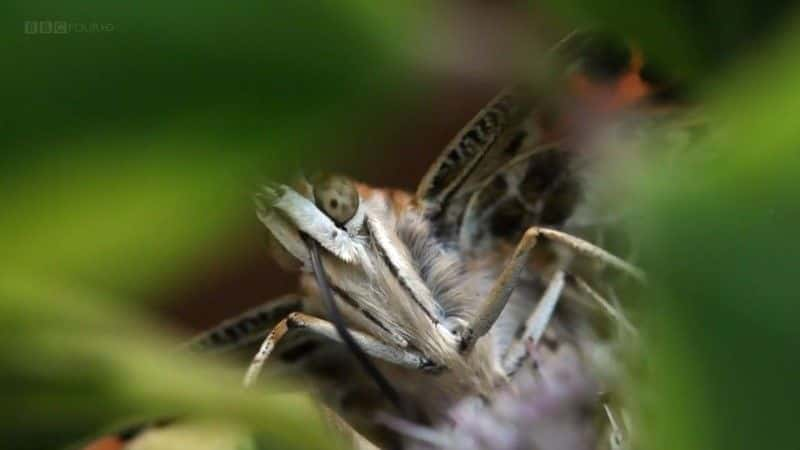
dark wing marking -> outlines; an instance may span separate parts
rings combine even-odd
[[[517,155],[523,146],[523,142],[530,139],[529,135],[536,132],[525,128],[525,122],[529,114],[532,103],[525,90],[515,88],[506,90],[497,96],[470,121],[455,137],[448,145],[423,178],[418,187],[416,196],[417,202],[421,205],[425,215],[435,226],[435,233],[446,241],[452,241],[457,237],[462,215],[470,194],[481,187],[484,180],[497,170],[507,161]]]
[[[264,338],[277,323],[291,313],[297,311],[301,311],[303,306],[303,297],[295,294],[290,294],[272,300],[248,310],[237,316],[226,320],[211,329],[204,332],[194,338],[185,345],[191,351],[214,353],[235,350],[247,346]]]
[[[274,327],[291,313],[304,310],[305,297],[295,294],[289,294],[272,300],[248,310],[237,316],[226,320],[215,327],[202,333],[194,338],[185,345],[186,350],[202,353],[215,353],[232,352],[245,361],[252,357],[263,340]],[[338,353],[341,346],[337,343],[324,338],[303,333],[299,330],[292,329],[278,344],[269,362],[270,374],[295,378],[306,376],[335,378],[340,375],[329,362],[326,353]]]
[[[505,91],[498,96],[459,132],[425,175],[417,190],[417,200],[440,238],[465,250],[499,239],[516,240],[525,229],[533,225],[560,226],[570,217],[583,197],[584,189],[581,171],[592,151],[586,138],[598,129],[632,112],[640,116],[662,116],[681,103],[674,87],[644,63],[640,53],[615,39],[598,33],[578,33],[558,46],[553,63],[560,61],[564,68],[564,76],[553,82],[550,92],[533,95],[536,89],[519,87]]]
[[[481,164],[488,154],[503,146],[510,130],[516,129],[527,114],[529,108],[520,93],[511,89],[501,93],[494,99],[454,137],[421,181],[417,191],[417,199],[421,201],[427,214],[433,217],[444,214],[449,200],[470,185],[470,181],[486,170]]]
[[[527,162],[558,150],[558,136],[547,136],[548,129],[542,125],[545,113],[542,102],[536,107],[532,96],[521,87],[505,91],[489,103],[453,140],[425,175],[417,191],[417,199],[428,219],[432,222],[439,237],[452,243],[459,242],[462,248],[474,241],[460,239],[467,235],[472,235],[487,222],[496,222],[491,228],[492,233],[502,236],[509,229],[520,228],[523,211],[518,204],[512,212],[509,200],[525,193],[519,190],[532,183],[534,174],[527,178]]]

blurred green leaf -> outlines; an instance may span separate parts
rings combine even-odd
[[[295,396],[275,396],[287,388],[272,381],[269,391],[240,389],[241,370],[227,369],[178,352],[178,348],[144,316],[118,303],[103,302],[99,294],[57,285],[51,280],[32,278],[17,274],[4,273],[0,282],[0,336],[7,344],[0,351],[0,380],[4,386],[15,386],[4,392],[4,406],[1,419],[5,448],[55,448],[90,436],[108,423],[130,416],[150,418],[180,416],[191,418],[211,418],[237,423],[265,436],[270,448],[334,448],[339,444],[325,433],[318,410],[308,400]]]
[[[16,66],[0,75],[3,98],[15,107],[2,110],[2,142],[18,143],[97,131],[101,124],[138,131],[188,113],[212,112],[234,136],[243,131],[276,128],[290,121],[302,121],[324,109],[330,119],[355,107],[363,107],[391,83],[392,76],[403,63],[398,48],[401,41],[384,39],[384,35],[398,37],[398,32],[413,32],[392,18],[405,16],[403,5],[381,5],[381,13],[363,1],[326,1],[264,2],[244,0],[223,3],[206,1],[164,3],[149,1],[126,4],[112,4],[95,0],[79,0],[67,3],[49,0],[42,2],[11,2],[4,19],[2,51]],[[65,34],[24,34],[25,21],[65,22],[67,26],[109,25],[110,32],[69,32]],[[367,87],[374,89],[369,96],[356,96]]]
[[[313,167],[315,161],[342,157],[374,106],[401,89],[412,22],[395,20],[410,15],[410,6],[378,6],[365,2],[182,2],[165,5],[156,1],[116,6],[94,0],[70,2],[16,2],[4,18],[0,47],[14,68],[0,72],[0,91],[8,107],[0,111],[0,200],[0,245],[13,267],[111,290],[124,296],[144,298],[170,280],[190,261],[215,258],[217,237],[252,219],[251,194],[263,178],[285,177],[296,169]],[[109,25],[109,31],[25,34],[25,21],[61,22],[70,27]]]
[[[124,4],[82,0],[72,2],[14,2],[3,4],[0,49],[12,67],[0,73],[0,91],[6,107],[0,112],[0,245],[4,256],[0,273],[0,334],[8,344],[0,350],[0,381],[4,382],[3,448],[54,448],[82,439],[123,418],[183,415],[228,420],[255,432],[269,448],[335,448],[339,443],[326,434],[316,409],[305,399],[275,397],[279,385],[267,393],[239,389],[241,372],[179,354],[162,328],[137,308],[194,260],[214,260],[221,237],[252,219],[251,193],[264,177],[285,177],[302,164],[342,157],[356,132],[367,126],[376,106],[402,93],[408,46],[414,29],[411,5],[379,5],[364,1],[234,2],[143,2]],[[65,34],[25,33],[27,21],[72,27]],[[106,26],[105,31],[84,31],[95,25]]]
[[[800,172],[800,133],[794,119],[800,112],[800,101],[796,95],[800,71],[796,56],[800,38],[791,32],[754,59],[738,64],[742,68],[718,89],[708,110],[715,126],[711,136],[691,150],[706,157],[704,164],[686,163],[673,171],[662,166],[646,184],[648,210],[645,217],[646,264],[650,267],[658,293],[648,304],[653,332],[653,381],[647,388],[653,402],[652,434],[648,448],[710,449],[794,448],[794,411],[799,400],[792,375],[800,372],[800,335],[797,330],[795,281],[800,277],[796,260],[800,252],[800,242],[793,236],[800,227],[797,177]]]

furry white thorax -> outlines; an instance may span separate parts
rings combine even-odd
[[[379,252],[386,256],[386,265],[391,264],[395,273],[396,277],[403,287],[407,288],[413,298],[431,319],[437,323],[443,319],[443,314],[440,307],[435,301],[428,287],[423,281],[415,268],[406,248],[387,230],[386,223],[377,217],[373,216],[368,219],[368,225],[371,236],[375,239],[374,243]]]
[[[372,239],[374,263],[376,270],[375,276],[371,281],[378,295],[362,300],[377,307],[382,306],[391,317],[386,319],[393,321],[408,341],[439,363],[450,358],[449,353],[454,353],[458,343],[458,337],[446,327],[448,312],[436,294],[442,292],[423,275],[421,249],[428,257],[439,259],[442,249],[432,238],[426,222],[410,209],[398,218],[389,210],[385,197],[378,195],[364,201],[367,212],[367,228]],[[408,239],[415,234],[422,234],[429,240],[424,248],[412,248]],[[459,271],[452,271],[451,275],[458,275]],[[451,280],[453,285],[460,284],[455,280]]]

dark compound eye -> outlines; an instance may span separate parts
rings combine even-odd
[[[594,32],[582,32],[572,36],[560,51],[565,59],[569,62],[574,61],[579,63],[581,72],[591,80],[597,82],[613,82],[630,69],[632,54],[630,47],[622,40],[612,34],[596,31]]]
[[[318,176],[311,180],[313,187],[313,195],[316,206],[321,210],[338,225],[342,225],[349,221],[355,214],[359,205],[359,196],[355,184],[349,179],[345,177],[337,175],[325,175]]]

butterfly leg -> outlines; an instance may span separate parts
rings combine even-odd
[[[602,262],[619,270],[642,282],[646,281],[645,276],[641,270],[619,258],[584,240],[556,230],[536,227],[531,227],[524,234],[517,246],[511,258],[496,281],[488,297],[475,317],[466,329],[463,335],[461,345],[461,351],[465,352],[471,349],[477,339],[483,336],[492,327],[507,303],[523,269],[527,263],[528,255],[537,243],[540,237],[565,246],[579,254]]]
[[[569,248],[579,254],[607,265],[625,273],[641,283],[645,283],[646,277],[643,271],[620,258],[587,241],[563,232],[546,228],[531,227],[525,234],[532,233],[537,237],[540,236]]]
[[[533,312],[524,325],[522,332],[511,345],[504,358],[503,365],[507,376],[512,376],[529,355],[529,349],[538,343],[548,325],[553,312],[566,284],[576,286],[578,290],[590,298],[607,314],[613,319],[626,331],[634,336],[638,336],[638,331],[622,313],[605,299],[582,279],[572,274],[558,271],[551,279],[546,289]]]
[[[565,285],[565,272],[557,271],[550,281],[546,289],[531,315],[525,322],[523,331],[510,346],[503,360],[503,366],[507,376],[513,375],[529,355],[529,349],[538,343],[548,325]]]
[[[638,336],[638,331],[622,312],[591,287],[586,281],[572,274],[567,274],[567,281],[568,283],[577,287],[579,291],[585,294],[595,302],[600,308],[620,325],[622,329],[634,336]]]
[[[255,382],[264,364],[279,341],[292,330],[302,331],[325,337],[341,343],[341,338],[333,324],[329,321],[297,312],[290,314],[278,323],[266,337],[262,345],[250,364],[244,379],[244,386],[250,386]],[[369,356],[403,367],[412,369],[425,370],[432,367],[433,363],[426,358],[415,352],[386,344],[367,334],[354,330],[349,330],[356,342],[364,351]]]
[[[212,328],[199,334],[184,345],[185,349],[198,352],[223,352],[240,348],[263,339],[269,329],[290,313],[301,310],[303,305],[303,297],[296,294],[288,294],[252,308],[235,317],[224,321]]]
[[[610,427],[609,434],[609,448],[612,450],[623,450],[627,448],[624,436],[621,427],[617,422],[611,409],[605,402],[603,407],[608,418]]]

